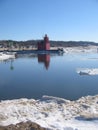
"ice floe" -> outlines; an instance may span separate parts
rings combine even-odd
[[[15,58],[15,53],[5,52],[0,52],[0,61],[7,60],[7,59],[11,59]]]
[[[1,101],[0,104],[0,125],[2,126],[6,126],[11,124],[15,124],[21,122],[31,121],[36,123],[42,126],[43,127],[48,128],[52,130],[98,130],[98,95],[94,96],[91,96],[83,97],[75,101],[70,101],[65,99],[49,96],[44,96],[40,99],[39,100],[31,99],[25,99],[27,98],[22,99],[18,99]]]
[[[77,72],[78,73],[81,75],[98,75],[98,68],[79,68],[76,70]]]

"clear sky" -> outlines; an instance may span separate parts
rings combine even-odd
[[[49,38],[52,40],[60,40],[67,41],[72,40],[81,41],[91,41],[98,42],[98,0],[0,0],[0,40],[6,40],[10,39],[15,40],[23,40],[40,39],[45,35],[43,34],[48,34]]]

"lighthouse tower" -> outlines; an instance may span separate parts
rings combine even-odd
[[[47,34],[44,36],[44,40],[40,42],[38,42],[38,50],[50,50],[50,44],[49,39],[47,35]]]
[[[47,33],[44,38],[44,50],[50,50],[50,46],[49,39],[47,35]]]

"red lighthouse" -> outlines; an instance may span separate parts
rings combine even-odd
[[[46,34],[43,41],[39,42],[38,43],[38,50],[50,50],[50,46],[49,39],[47,35],[48,34]]]

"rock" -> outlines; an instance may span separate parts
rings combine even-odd
[[[0,130],[50,130],[45,128],[44,128],[39,125],[35,123],[34,123],[27,121],[29,122],[22,123],[24,122],[19,123],[15,125],[4,126],[0,126]]]

